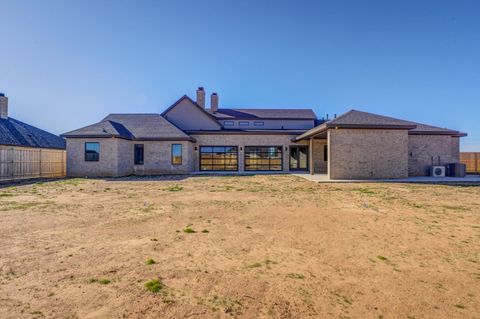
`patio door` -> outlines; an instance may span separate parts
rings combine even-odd
[[[306,171],[309,169],[308,164],[308,154],[309,154],[308,150],[308,146],[290,146],[290,170],[295,171]]]

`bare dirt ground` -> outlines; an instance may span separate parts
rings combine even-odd
[[[264,176],[242,177],[190,177],[186,178],[90,180],[72,179],[0,188],[0,318],[341,318],[480,318],[480,187],[466,187],[399,184],[317,184],[290,175]]]

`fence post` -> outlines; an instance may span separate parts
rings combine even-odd
[[[478,153],[476,153],[478,152],[474,153],[475,167],[475,172],[478,173],[479,173],[478,166]]]
[[[39,152],[39,177],[42,177],[42,149],[40,149]]]

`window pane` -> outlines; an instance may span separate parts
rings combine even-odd
[[[180,144],[172,144],[172,164],[175,165],[181,165],[182,163],[182,145]]]
[[[237,147],[225,146],[207,146],[203,147],[200,147],[200,171],[234,171],[238,170],[238,151]]]
[[[99,143],[97,142],[86,142],[85,145],[85,161],[99,161],[99,154],[100,150]]]
[[[282,171],[282,146],[245,146],[245,170],[250,171]]]
[[[134,161],[135,165],[143,165],[144,163],[144,145],[142,144],[135,144],[134,147]]]

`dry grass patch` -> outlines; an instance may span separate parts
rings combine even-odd
[[[391,318],[475,318],[480,311],[478,288],[480,284],[480,188],[400,184],[317,184],[289,175],[240,176],[218,176],[106,179],[68,179],[0,188],[0,318],[79,318],[150,318],[154,317],[249,318]]]

